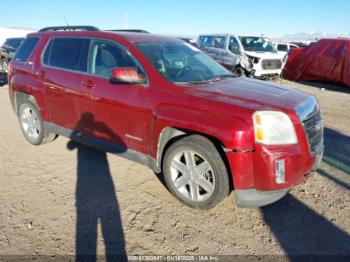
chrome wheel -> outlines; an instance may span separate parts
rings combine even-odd
[[[186,198],[190,200],[195,202],[199,202],[203,201],[207,199],[213,194],[215,187],[215,178],[213,170],[208,161],[204,157],[197,153],[193,151],[189,150],[185,150],[177,153],[172,160],[170,169],[171,177],[173,183],[177,191]]]
[[[39,138],[41,131],[40,121],[36,112],[34,109],[28,106],[25,106],[21,111],[20,120],[22,127],[22,128],[24,132],[30,140],[35,141]]]

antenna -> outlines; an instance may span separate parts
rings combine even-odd
[[[69,26],[69,24],[65,14],[63,14],[63,16],[67,26]]]
[[[124,28],[127,29],[128,29],[128,14],[126,10],[124,13]]]

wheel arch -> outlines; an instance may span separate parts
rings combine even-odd
[[[169,126],[162,129],[160,133],[157,145],[157,167],[161,167],[163,163],[165,153],[170,146],[180,139],[192,135],[199,135],[204,137],[211,141],[219,153],[224,162],[229,178],[230,185],[230,189],[234,188],[233,187],[233,178],[231,173],[230,166],[225,152],[226,148],[221,140],[211,135],[193,130],[185,129],[173,126]]]
[[[37,102],[36,98],[32,95],[28,93],[21,91],[16,91],[15,94],[15,108],[17,115],[19,110],[19,109],[21,105],[23,102],[28,101],[32,103],[40,110],[40,109]]]

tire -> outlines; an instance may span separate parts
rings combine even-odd
[[[229,192],[229,181],[228,174],[224,162],[214,144],[208,139],[199,135],[190,135],[179,140],[172,144],[165,153],[162,168],[165,182],[170,192],[180,201],[191,208],[202,209],[209,209],[215,206],[228,196]]]
[[[51,142],[57,138],[57,135],[46,131],[43,124],[40,113],[36,105],[29,101],[25,101],[20,107],[18,112],[18,116],[22,133],[28,142],[34,145],[39,145]]]
[[[244,69],[240,67],[236,67],[235,69],[234,67],[233,73],[238,76],[246,76],[246,73]]]

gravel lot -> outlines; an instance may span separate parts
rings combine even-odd
[[[332,255],[337,254],[350,255],[350,89],[322,84],[300,84],[279,80],[283,84],[314,94],[320,101],[325,121],[326,149],[324,161],[318,173],[305,184],[298,187],[282,200],[267,207],[254,209],[240,209],[235,206],[233,194],[217,207],[209,211],[191,210],[174,199],[151,170],[133,162],[80,145],[61,137],[53,143],[37,147],[31,145],[22,137],[16,117],[10,107],[7,85],[0,88],[0,255],[52,255],[99,254],[158,255],[281,255],[293,256],[303,254]]]

